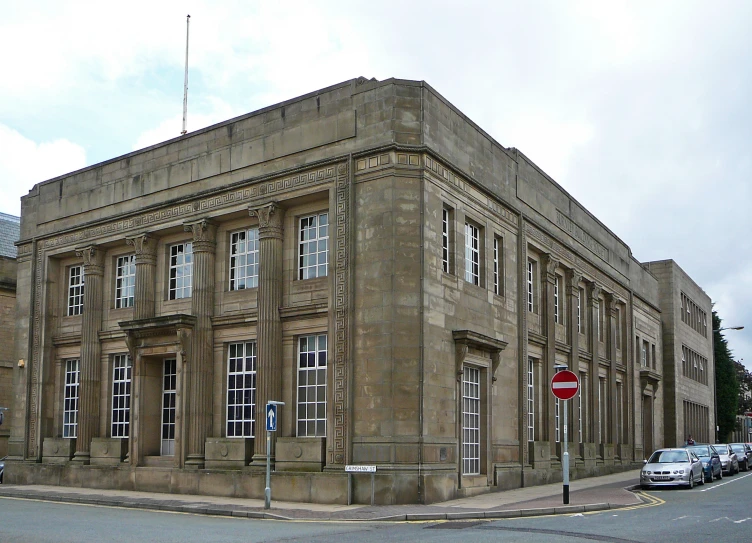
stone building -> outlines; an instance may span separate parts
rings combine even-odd
[[[664,433],[666,446],[682,446],[691,434],[696,442],[712,443],[716,442],[715,427],[715,383],[714,352],[712,325],[712,303],[710,297],[672,260],[664,260],[643,264],[659,281],[659,306],[662,311],[665,391],[664,398],[665,428]],[[646,345],[643,337],[640,358],[644,365],[653,353],[645,353]],[[642,338],[637,338],[638,345]]]
[[[663,445],[665,383],[659,281],[632,256],[629,247],[517,149],[503,147],[423,81],[357,79],[340,84],[36,185],[23,200],[19,248],[18,359],[8,480],[187,493],[263,497],[267,437],[263,407],[269,400],[285,401],[272,442],[273,491],[275,499],[343,503],[348,495],[347,464],[376,465],[377,503],[434,502],[465,495],[561,480],[562,409],[547,390],[554,372],[565,365],[581,376],[581,393],[568,404],[573,478],[632,468],[649,449]],[[350,489],[355,502],[370,500],[370,478],[355,475]],[[637,337],[649,343],[650,364],[639,363]]]
[[[15,346],[14,342],[16,321],[15,316],[16,280],[17,271],[16,262],[16,249],[14,242],[19,240],[20,218],[0,212],[0,412],[3,418],[3,423],[0,427],[0,459],[8,454],[8,441],[10,434],[10,427],[9,410],[11,406],[13,395],[13,369],[15,357]]]

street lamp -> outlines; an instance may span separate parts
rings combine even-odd
[[[717,414],[718,414],[717,405],[717,389],[715,373],[716,373],[715,358],[714,359],[715,349],[715,344],[713,344],[713,368],[714,376],[713,374],[714,394],[714,415],[716,428],[715,437],[715,442],[718,443],[719,439],[718,433],[719,429]],[[719,333],[725,330],[740,330],[745,329],[743,325],[740,326],[724,327],[711,331],[714,333]]]

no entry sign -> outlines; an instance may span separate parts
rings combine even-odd
[[[551,382],[551,390],[555,397],[559,398],[561,400],[568,400],[572,398],[577,394],[579,386],[579,380],[577,376],[573,371],[565,370],[555,374]]]

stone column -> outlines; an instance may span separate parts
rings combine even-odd
[[[569,361],[569,370],[573,372],[579,377],[579,349],[578,312],[579,292],[579,283],[582,277],[577,270],[571,269],[566,272],[566,287],[568,307],[567,331],[568,339],[568,343],[571,349]],[[573,416],[569,417],[570,422],[569,427],[573,429],[569,434],[571,443],[577,443],[579,439],[579,421],[574,415],[579,413],[579,409],[580,395],[576,395],[571,403],[571,412]],[[581,308],[580,310],[580,318],[583,317]]]
[[[258,360],[257,373],[256,416],[253,463],[262,463],[266,461],[266,438],[265,407],[267,402],[271,400],[280,401],[282,392],[282,330],[279,309],[282,304],[283,242],[283,226],[284,210],[276,203],[270,203],[261,207],[250,210],[250,215],[259,218],[259,271],[257,345]],[[272,441],[271,457],[274,458],[274,445]],[[287,406],[288,411],[294,407]]]
[[[549,389],[548,385],[553,377],[554,373],[556,346],[556,327],[554,311],[554,296],[556,276],[555,270],[559,262],[549,254],[543,254],[541,260],[542,264],[541,277],[543,299],[542,304],[542,333],[546,337],[545,358],[542,374],[543,385],[542,392],[544,401],[542,406],[546,415],[546,433],[542,440],[550,441],[552,455],[556,452],[555,431],[556,427],[555,412],[555,400]]]
[[[76,250],[76,255],[83,259],[84,286],[79,384],[79,396],[76,450],[72,461],[88,465],[90,459],[90,445],[93,437],[98,437],[99,427],[100,385],[101,364],[100,357],[101,350],[98,335],[102,323],[104,252],[94,245]]]
[[[156,250],[156,242],[149,234],[144,233],[133,237],[126,238],[126,243],[134,247],[135,253],[135,271],[134,320],[155,317],[155,292]]]
[[[590,352],[592,357],[588,374],[589,376],[589,400],[590,408],[588,411],[590,420],[588,425],[589,442],[594,443],[598,443],[598,437],[599,429],[598,425],[599,413],[598,394],[599,396],[599,363],[598,320],[598,313],[599,299],[601,288],[594,282],[588,283],[588,298],[589,304],[588,321],[590,344]]]
[[[616,334],[619,333],[616,326],[616,318],[618,310],[619,298],[614,294],[609,294],[606,300],[607,322],[606,326],[608,359],[610,363],[609,368],[608,381],[610,413],[609,428],[610,428],[609,437],[609,442],[616,444],[622,440],[619,434],[618,417],[619,410],[624,408],[617,406],[618,399],[616,382],[617,367]]]
[[[182,449],[187,452],[185,467],[199,469],[204,467],[206,438],[211,433],[213,376],[213,331],[211,321],[214,308],[214,278],[216,243],[216,224],[206,219],[202,219],[185,225],[184,229],[193,233],[192,252],[192,313],[197,319],[192,336],[191,360],[183,360],[183,368],[187,367],[187,389],[185,404],[188,408],[187,419],[187,447]]]

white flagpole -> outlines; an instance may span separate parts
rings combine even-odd
[[[181,135],[185,135],[187,132],[186,123],[187,125],[187,105],[188,83],[188,57],[189,35],[189,30],[190,16],[188,13],[186,21],[186,43],[185,64],[184,87],[183,113],[182,128]]]

